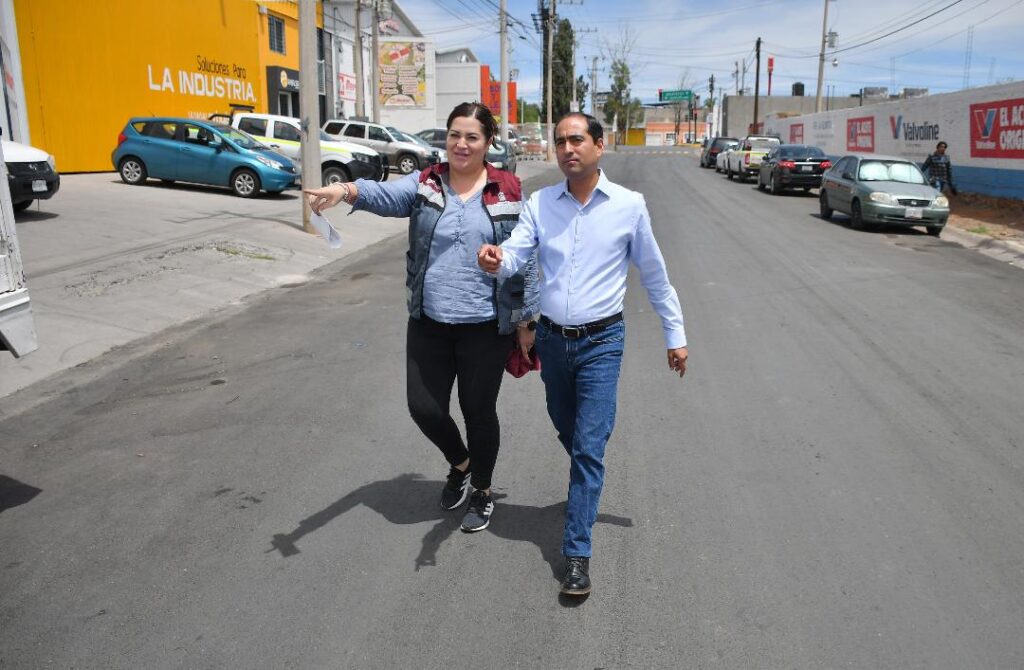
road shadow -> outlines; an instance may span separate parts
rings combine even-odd
[[[18,224],[24,224],[34,222],[44,221],[61,217],[58,213],[46,211],[36,208],[39,206],[35,205],[28,209],[20,211],[14,213],[15,222]]]
[[[0,513],[7,509],[22,505],[30,501],[39,494],[42,490],[14,479],[5,475],[0,475]]]
[[[864,230],[857,230],[852,227],[850,216],[838,212],[834,213],[832,217],[828,219],[817,213],[808,213],[808,216],[836,226],[848,229],[850,232],[868,234],[884,234],[889,237],[907,236],[912,237],[927,237],[929,233],[918,228],[899,225],[873,224],[865,224]]]
[[[297,543],[305,536],[316,531],[357,506],[363,505],[377,512],[392,524],[411,525],[434,521],[433,525],[423,537],[421,550],[414,561],[414,570],[437,565],[437,553],[444,541],[459,530],[465,507],[450,511],[441,510],[438,501],[443,482],[439,480],[428,480],[418,473],[406,473],[391,479],[369,483],[347,494],[325,508],[301,520],[293,530],[285,534],[275,534],[271,540],[272,547],[266,553],[277,551],[285,558],[300,554]],[[493,496],[497,504],[494,519],[486,531],[507,540],[528,542],[536,546],[551,568],[553,578],[560,579],[564,560],[560,554],[565,502],[539,507],[526,505],[499,503],[507,495],[495,492]],[[596,522],[632,528],[632,519],[608,514],[599,514]]]

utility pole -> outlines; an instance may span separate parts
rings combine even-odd
[[[500,0],[499,14],[500,38],[500,73],[501,81],[500,86],[501,142],[508,143],[509,125],[508,120],[509,116],[508,83],[509,76],[508,65],[507,20],[506,8],[508,0]]]
[[[828,7],[830,0],[824,0],[824,10],[822,34],[821,49],[819,55],[819,62],[815,110],[817,112],[822,112],[822,91],[824,74],[825,54],[826,46],[828,37],[827,33],[828,19]]]
[[[761,53],[761,45],[762,41],[759,36],[756,41],[755,51],[756,51],[755,91],[754,108],[754,116],[752,128],[752,132],[757,133],[758,114],[759,92],[760,59]]]
[[[554,153],[553,110],[552,103],[552,76],[553,54],[553,38],[556,18],[556,4],[557,0],[550,0],[551,4],[548,13],[547,70],[546,99],[546,108],[547,129],[546,133],[548,142],[547,146],[546,161],[553,161]]]
[[[739,95],[739,61],[735,61],[735,69],[733,73],[733,77],[735,82],[735,91],[736,95]]]
[[[596,105],[597,79],[597,63],[598,57],[593,55],[592,59],[592,63],[590,75],[591,75],[591,115],[597,118]],[[989,80],[991,84],[992,77],[990,72]]]
[[[356,90],[355,112],[356,118],[366,118],[365,103],[365,86],[366,80],[364,76],[363,57],[363,43],[361,25],[361,10],[362,0],[355,0],[355,21],[354,56],[354,75],[357,83]]]
[[[714,110],[715,94],[715,78],[713,74],[709,78],[709,99],[712,104],[712,111]],[[713,138],[713,119],[711,123],[707,124],[708,134],[708,138]],[[705,114],[705,118],[707,121],[707,114]]]
[[[372,0],[373,4],[372,19],[372,48],[371,59],[373,71],[372,78],[372,120],[375,124],[380,122],[379,100],[380,82],[379,45],[379,0]]]
[[[302,182],[304,188],[318,188],[322,185],[319,134],[319,100],[317,49],[316,0],[299,0],[299,26],[300,74],[299,78],[300,108]],[[316,233],[310,221],[310,208],[305,197],[300,197],[304,230],[309,233]]]

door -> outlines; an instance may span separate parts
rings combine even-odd
[[[279,92],[278,97],[278,114],[284,116],[293,116],[291,95],[287,92]]]
[[[857,167],[857,159],[849,156],[840,161],[833,170],[832,181],[828,190],[829,203],[836,209],[848,214],[850,210],[851,196],[855,183],[852,179],[845,178],[844,174],[855,175]]]
[[[140,157],[145,164],[149,176],[162,179],[176,179],[176,168],[178,160],[178,143],[175,139],[178,123],[169,121],[152,121],[145,124],[141,132],[143,136],[142,142],[145,147]]]
[[[367,145],[378,152],[388,157],[389,164],[394,165],[396,156],[396,149],[389,133],[383,127],[374,125],[367,125]]]
[[[207,184],[224,185],[228,183],[231,170],[231,161],[226,151],[219,150],[225,148],[222,138],[206,128],[193,124],[182,124],[177,135],[179,159],[177,165],[177,178],[183,181]]]
[[[300,131],[289,123],[278,120],[275,120],[272,125],[270,146],[279,152],[289,157],[297,160],[301,160],[301,136]]]

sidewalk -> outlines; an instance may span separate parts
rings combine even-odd
[[[56,197],[17,216],[17,227],[40,349],[20,359],[0,351],[0,399],[5,399],[0,416],[16,411],[14,404],[29,404],[72,388],[87,378],[164,343],[157,334],[199,318],[243,307],[247,301],[268,291],[298,286],[310,281],[317,269],[354,255],[407,230],[407,219],[388,219],[361,212],[347,216],[341,207],[326,213],[343,238],[343,248],[332,251],[321,238],[302,231],[299,191],[247,200],[233,196],[226,190],[154,181],[143,187],[127,186],[113,173],[62,176],[61,191]],[[522,181],[558,168],[542,161],[523,162],[517,168]],[[78,376],[35,388],[36,393],[11,395],[60,372],[78,367]],[[89,364],[119,346],[118,358],[103,357],[103,364]]]

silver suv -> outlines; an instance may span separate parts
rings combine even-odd
[[[404,175],[409,174],[418,169],[422,169],[432,163],[432,151],[406,138],[402,132],[395,128],[375,123],[340,119],[327,121],[323,127],[323,131],[340,140],[367,146],[386,156],[389,164]]]

